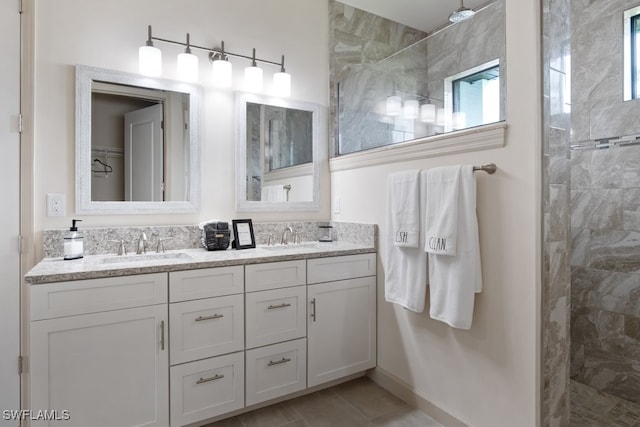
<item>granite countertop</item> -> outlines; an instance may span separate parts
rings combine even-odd
[[[173,271],[283,261],[376,252],[374,246],[335,241],[336,242],[305,242],[298,244],[267,246],[259,246],[253,249],[214,251],[207,251],[203,249],[193,249],[173,250],[158,254],[150,250],[147,254],[113,255],[92,255],[76,260],[64,260],[60,258],[45,258],[25,275],[26,283],[38,284],[65,281]]]

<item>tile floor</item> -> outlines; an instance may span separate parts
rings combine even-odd
[[[570,388],[570,427],[640,427],[640,404],[631,402],[600,391],[576,381],[571,381]]]
[[[413,408],[377,385],[365,376],[337,386],[231,418],[207,425],[206,427],[345,427],[367,426],[404,427],[443,427],[439,423],[420,411]]]

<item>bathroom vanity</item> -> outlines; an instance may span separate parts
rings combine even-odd
[[[281,247],[259,247],[251,250],[210,252],[194,249],[158,254],[118,256],[95,255],[71,262],[45,258],[25,278],[31,285],[30,383],[31,409],[69,410],[68,426],[167,426],[200,425],[227,414],[257,407],[322,387],[376,366],[376,248],[339,242]]]

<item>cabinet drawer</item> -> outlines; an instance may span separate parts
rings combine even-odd
[[[243,295],[233,295],[229,296],[169,304],[170,326],[170,360],[172,365],[232,352],[242,350],[244,346],[244,326]]]
[[[362,254],[323,258],[311,259],[307,261],[307,280],[308,284],[319,283],[346,279],[376,275],[376,256],[374,252],[367,254]]]
[[[167,273],[162,273],[93,279],[72,281],[30,286],[31,312],[31,320],[37,320],[129,308],[167,303]]]
[[[241,352],[170,367],[171,394],[170,398],[171,416],[171,426],[182,426],[233,411],[244,407],[244,353]]]
[[[225,267],[193,270],[173,272],[169,273],[169,298],[170,302],[175,302],[243,293],[244,289],[244,273],[243,266],[234,266],[230,267]]]
[[[296,340],[246,351],[246,402],[248,406],[298,391],[306,388],[306,338]]]
[[[246,294],[246,347],[251,348],[303,337],[306,335],[306,286],[295,287],[256,292]]]
[[[246,291],[249,292],[303,285],[306,283],[306,264],[304,260],[297,260],[295,261],[290,261],[248,265],[245,267],[246,279]]]

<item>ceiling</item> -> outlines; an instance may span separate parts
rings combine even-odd
[[[448,19],[449,14],[460,7],[460,0],[339,0],[340,2],[371,13],[400,23],[425,32],[430,33],[449,24]],[[476,10],[487,4],[489,0],[465,0],[463,6]]]

